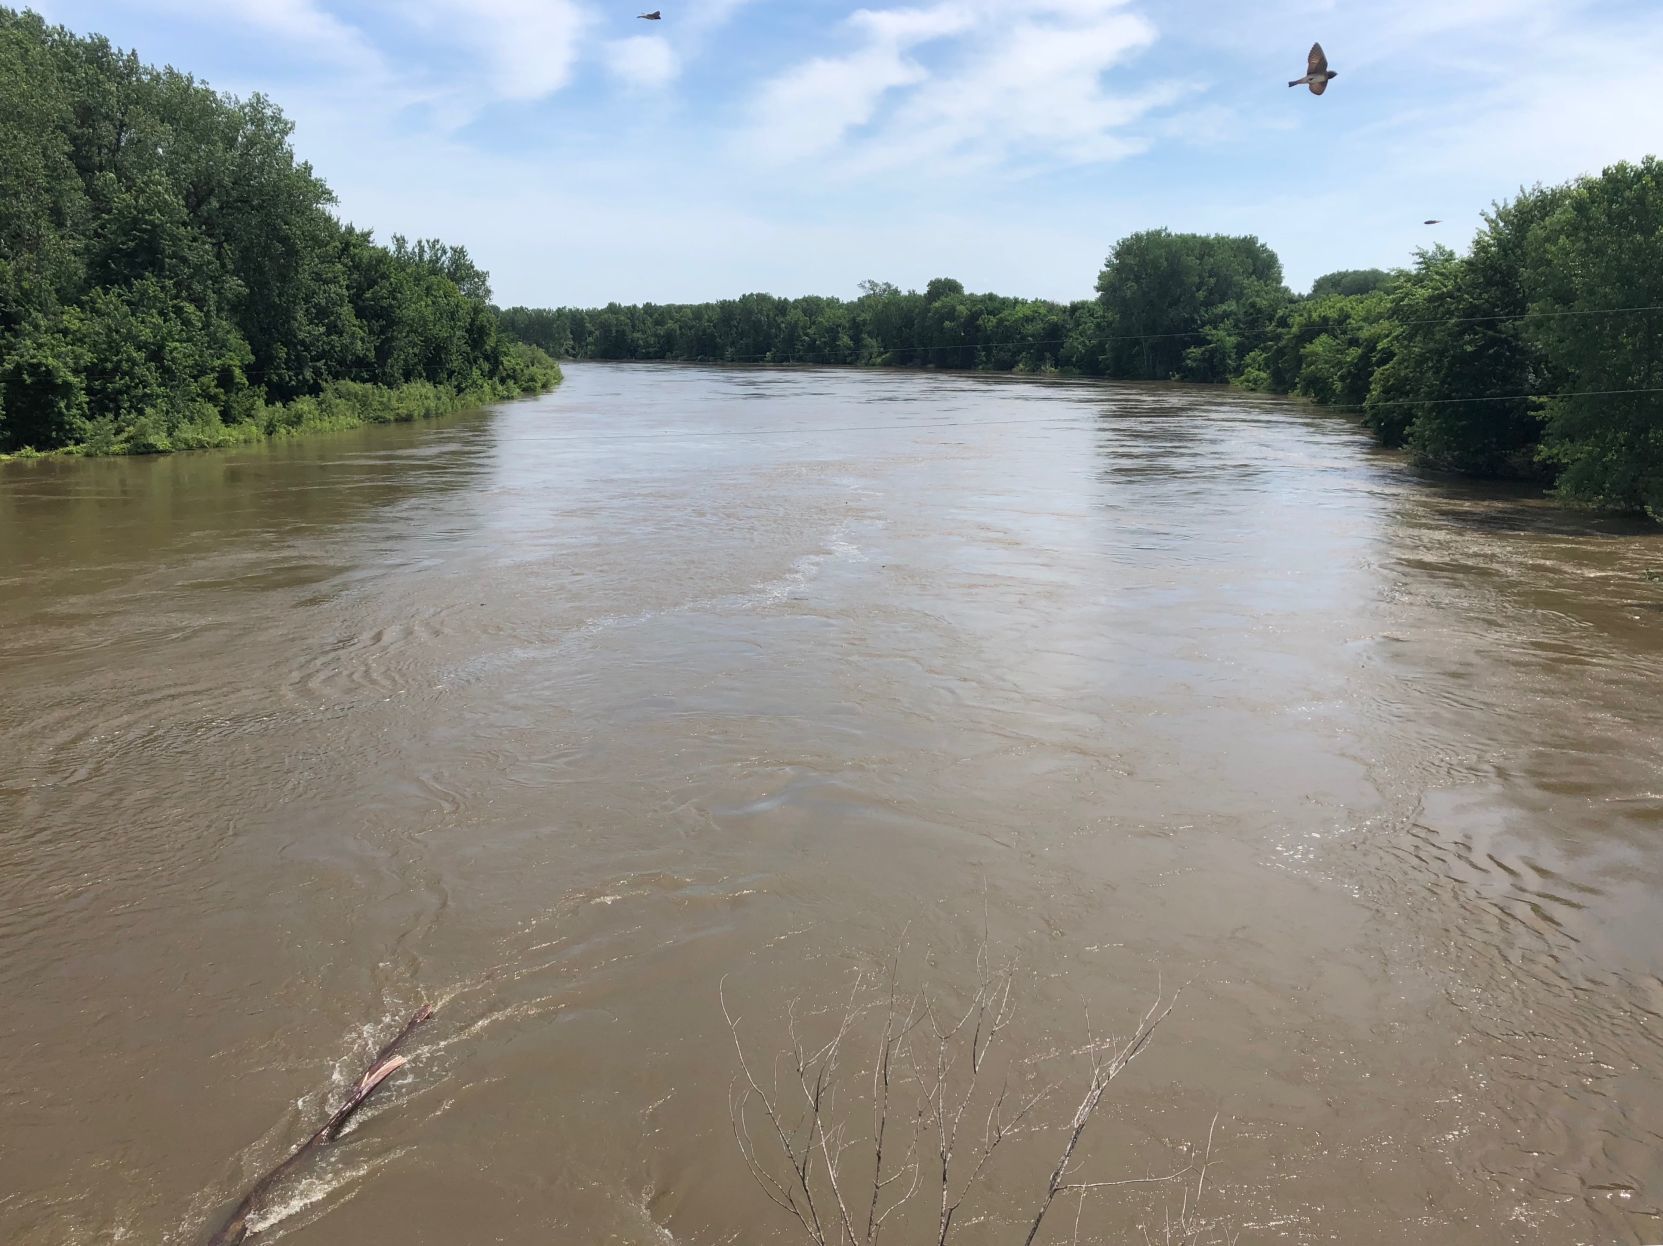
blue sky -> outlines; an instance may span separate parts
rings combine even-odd
[[[296,122],[295,146],[338,192],[342,216],[378,231],[462,242],[491,273],[499,302],[541,304],[701,300],[752,291],[852,295],[865,277],[914,286],[947,274],[976,289],[1067,299],[1086,296],[1115,239],[1144,227],[1256,233],[1279,252],[1295,289],[1332,268],[1400,265],[1427,242],[1464,246],[1488,203],[1534,181],[1552,182],[1663,148],[1663,2],[1647,0],[970,0],[858,5],[836,0],[506,0],[35,0],[46,16],[193,72],[223,91],[268,93]],[[1340,75],[1322,99],[1285,86],[1319,38]],[[662,23],[635,20],[642,7],[662,7]]]

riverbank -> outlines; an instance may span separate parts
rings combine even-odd
[[[47,452],[28,449],[0,456],[0,462],[58,457],[96,457],[157,454],[225,448],[328,431],[337,431],[377,424],[415,423],[498,401],[538,395],[555,389],[564,378],[558,363],[536,364],[531,374],[512,380],[495,380],[464,388],[420,382],[391,387],[346,381],[330,382],[319,395],[279,404],[260,404],[249,419],[226,425],[217,419],[182,427],[170,433],[142,422],[125,437],[118,436],[112,426],[96,427],[86,441]]]

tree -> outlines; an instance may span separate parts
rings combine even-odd
[[[944,298],[952,296],[958,296],[962,297],[965,293],[965,288],[961,282],[951,278],[939,277],[931,280],[926,287],[925,300],[927,304],[932,304]]]
[[[1247,334],[1266,325],[1288,299],[1278,256],[1256,238],[1172,233],[1162,228],[1133,234],[1117,243],[1096,283],[1101,305],[1114,327],[1103,361],[1107,375],[1144,379],[1224,380],[1237,373]]]
[[[96,36],[83,38],[0,6],[0,452],[22,449],[160,450],[221,443],[255,420],[291,427],[305,410],[272,417],[264,405],[328,399],[339,421],[348,405],[391,411],[386,398],[340,387],[356,381],[460,391],[517,391],[553,380],[550,363],[503,337],[489,300],[489,280],[460,246],[397,239],[391,251],[331,216],[332,193],[290,147],[291,124],[264,96],[237,101],[173,69],[154,69]],[[404,409],[430,409],[431,393]]]
[[[1649,392],[1663,389],[1663,312],[1611,310],[1663,306],[1663,162],[1651,156],[1637,164],[1619,163],[1542,203],[1524,265],[1533,311],[1584,314],[1543,315],[1531,322],[1529,336],[1542,355],[1548,376],[1567,379],[1571,396],[1550,398],[1544,405],[1544,454],[1563,469],[1558,490],[1566,499],[1616,510],[1644,512],[1663,520],[1663,393]]]
[[[1537,190],[1493,210],[1467,259],[1439,246],[1419,254],[1415,268],[1398,281],[1387,296],[1391,359],[1374,378],[1364,418],[1387,445],[1407,445],[1420,461],[1439,468],[1481,475],[1527,475],[1536,472],[1541,421],[1531,394],[1554,378],[1523,317],[1530,307],[1524,281],[1532,228],[1550,209],[1560,192]]]
[[[1316,279],[1309,294],[1310,299],[1315,300],[1334,295],[1357,296],[1377,292],[1390,281],[1392,275],[1384,270],[1372,268],[1359,270],[1341,270],[1324,275]]]
[[[17,330],[31,312],[55,310],[77,281],[78,266],[71,239],[87,209],[86,195],[74,165],[69,137],[73,118],[72,102],[52,62],[43,21],[33,14],[13,15],[0,9],[0,344]]]

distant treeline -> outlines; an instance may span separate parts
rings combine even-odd
[[[0,451],[145,452],[228,444],[301,428],[414,418],[480,399],[537,391],[559,380],[553,360],[501,332],[486,277],[459,247],[397,239],[389,250],[331,215],[332,193],[288,145],[292,126],[266,98],[219,95],[186,74],[148,66],[99,37],[79,37],[30,13],[0,7]]]
[[[1530,189],[1490,212],[1466,256],[1438,247],[1420,253],[1408,269],[1345,271],[1322,277],[1305,297],[1287,290],[1278,257],[1258,239],[1145,231],[1119,241],[1098,277],[1096,299],[1064,303],[967,293],[958,281],[937,278],[921,293],[867,281],[856,300],[751,295],[709,304],[506,310],[505,329],[553,354],[572,358],[933,367],[1239,384],[1355,409],[1384,444],[1404,447],[1426,465],[1472,474],[1544,479],[1567,501],[1663,518],[1663,238],[1663,164],[1651,157],[1564,186]]]

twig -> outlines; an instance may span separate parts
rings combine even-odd
[[[1010,1137],[1034,1131],[1029,1122],[1056,1088],[1054,1082],[1015,1090],[1009,1071],[996,1082],[991,1072],[996,1047],[1014,1015],[1015,966],[991,963],[984,920],[983,939],[976,952],[976,982],[968,1000],[951,1009],[923,992],[904,994],[899,985],[899,949],[883,971],[857,972],[842,1004],[807,1010],[795,999],[785,1010],[787,1041],[775,1058],[772,1089],[764,1088],[740,1035],[740,1021],[728,1004],[725,977],[718,992],[739,1064],[729,1102],[731,1123],[745,1166],[768,1200],[795,1219],[812,1246],[878,1246],[888,1222],[930,1185],[932,1209],[916,1213],[934,1215],[933,1246],[951,1246],[963,1225],[980,1222],[961,1214]],[[1166,1175],[1098,1181],[1071,1180],[1079,1145],[1111,1082],[1143,1052],[1182,994],[1158,989],[1155,1001],[1124,1041],[1099,1042],[1086,1018],[1090,1081],[1066,1128],[1066,1139],[1026,1235],[1025,1246],[1036,1243],[1049,1210],[1060,1195],[1079,1196],[1072,1236],[1078,1245],[1085,1203],[1094,1192],[1125,1186],[1177,1182],[1197,1171],[1194,1163]],[[870,1070],[845,1073],[845,1061],[863,1017],[879,1010]],[[1168,1215],[1167,1246],[1200,1246],[1187,1184],[1177,1224]],[[869,1135],[854,1123],[863,1113],[846,1111],[839,1096],[853,1093],[869,1077]],[[749,1120],[756,1111],[766,1117],[774,1138],[761,1152]],[[1192,1196],[1199,1205],[1211,1156],[1212,1132]],[[913,1108],[903,1117],[897,1100],[911,1091]],[[871,1183],[854,1199],[852,1175]],[[821,1017],[829,1029],[811,1038]],[[786,1110],[783,1096],[799,1105]]]
[[[1143,1018],[1135,1032],[1105,1065],[1096,1050],[1093,1054],[1093,1073],[1087,1092],[1075,1112],[1066,1144],[1053,1172],[1045,1194],[1023,1245],[1032,1246],[1052,1203],[1065,1186],[1064,1179],[1076,1148],[1109,1085],[1146,1047],[1155,1030],[1170,1014],[1181,994],[1181,989],[1168,1002],[1158,997]]]

